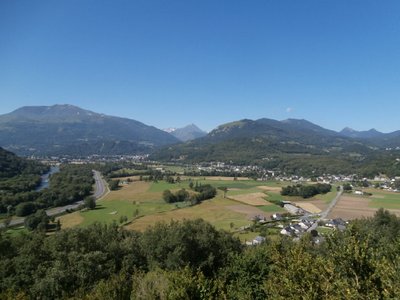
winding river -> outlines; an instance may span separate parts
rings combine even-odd
[[[41,183],[36,189],[36,191],[40,191],[44,189],[49,187],[49,179],[52,174],[57,173],[60,171],[59,166],[51,166],[50,170],[46,173],[41,176]]]

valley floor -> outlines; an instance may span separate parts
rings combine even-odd
[[[284,197],[280,195],[281,188],[291,183],[288,182],[274,181],[256,181],[248,179],[234,180],[230,177],[182,177],[180,182],[172,184],[164,181],[154,182],[139,181],[138,176],[120,178],[124,183],[119,190],[112,191],[97,201],[97,207],[93,210],[79,211],[59,217],[63,229],[78,226],[87,226],[96,222],[117,223],[128,229],[142,231],[158,222],[169,222],[173,220],[193,219],[201,218],[211,223],[217,228],[233,232],[243,241],[254,238],[260,232],[243,232],[243,228],[250,227],[255,217],[270,220],[272,213],[285,213],[284,209],[274,203],[284,200],[289,201],[312,213],[317,214],[325,210],[336,194],[336,186],[333,187],[331,192],[325,195],[318,195],[309,199],[304,199],[297,197]],[[329,219],[340,218],[347,220],[356,218],[372,216],[381,206],[400,216],[400,194],[387,192],[375,189],[367,189],[371,196],[357,196],[353,194],[343,194],[328,216]],[[188,203],[166,203],[162,198],[163,191],[167,189],[174,191],[184,188],[188,191],[190,180],[199,184],[211,184],[215,187],[228,187],[226,195],[219,189],[216,197],[191,207]],[[127,182],[130,177],[132,182]]]

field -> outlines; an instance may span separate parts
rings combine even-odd
[[[166,212],[148,215],[137,219],[127,226],[127,228],[141,231],[157,222],[169,222],[173,220],[194,219],[201,218],[211,223],[218,228],[229,230],[231,229],[249,224],[247,214],[235,212],[236,211],[229,207],[236,203],[228,199],[223,199],[219,197],[211,200],[205,201],[198,205]]]
[[[86,226],[95,222],[116,223],[123,222],[128,229],[143,230],[159,221],[167,222],[174,220],[202,218],[219,228],[230,230],[249,224],[254,216],[260,216],[268,218],[273,212],[283,212],[282,208],[265,200],[265,197],[279,198],[281,182],[259,182],[251,180],[235,180],[230,177],[191,177],[192,183],[203,184],[210,184],[216,187],[228,187],[227,198],[223,198],[223,192],[219,189],[217,197],[211,200],[207,200],[197,206],[189,206],[185,203],[168,204],[163,201],[162,194],[165,189],[176,191],[182,188],[189,189],[189,178],[182,178],[182,182],[172,184],[164,181],[150,182],[137,181],[137,177],[131,177],[134,181],[128,184],[124,184],[119,190],[111,192],[97,202],[97,209],[76,212],[59,217],[63,229],[75,226]],[[271,192],[264,193],[267,187]],[[228,199],[232,197],[238,199]]]
[[[296,202],[296,205],[308,212],[313,213],[320,213],[322,210],[315,205],[315,204],[308,202]]]
[[[246,204],[254,206],[264,206],[270,204],[269,202],[264,199],[266,196],[265,194],[260,192],[255,192],[257,193],[252,193],[237,195],[230,196],[229,198],[243,203]]]
[[[238,228],[252,224],[252,218],[259,217],[269,219],[273,213],[286,211],[273,202],[287,200],[295,202],[313,212],[324,210],[336,194],[336,188],[326,195],[318,195],[307,200],[297,197],[284,197],[280,195],[281,188],[291,183],[270,181],[264,182],[245,179],[235,180],[231,177],[181,177],[181,182],[172,184],[164,181],[154,182],[138,181],[138,177],[131,177],[133,182],[123,185],[118,191],[112,191],[100,200],[98,200],[96,209],[72,213],[60,217],[62,228],[77,226],[86,226],[95,222],[116,223],[121,225],[128,229],[142,231],[158,222],[169,222],[173,220],[177,220],[201,218],[211,223],[219,229],[223,229],[233,232],[242,240],[249,240],[260,232],[239,233]],[[188,190],[190,181],[196,184],[210,184],[215,187],[227,187],[226,197],[220,188],[216,197],[210,200],[206,200],[199,204],[191,207],[188,203],[167,204],[162,198],[163,191],[167,189],[174,191],[184,188]],[[375,198],[376,201],[382,200],[389,201],[391,198]],[[119,178],[123,180],[128,178]]]
[[[399,216],[400,216],[400,194],[396,193],[373,189],[367,189],[366,192],[372,193],[372,196],[359,196],[352,194],[345,194],[341,197],[336,205],[328,216],[330,218],[336,218],[340,217],[344,219],[352,219],[366,217],[370,217],[374,215],[376,211],[380,208],[384,208]]]

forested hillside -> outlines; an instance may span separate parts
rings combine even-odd
[[[14,153],[7,151],[0,147],[0,180],[20,175],[39,175],[45,171],[47,167],[35,161],[29,160],[16,156]]]
[[[124,230],[116,225],[111,226],[96,224],[87,228],[79,228],[64,230],[49,236],[39,232],[29,235],[12,237],[0,232],[0,299],[54,299],[75,297],[74,299],[257,299],[396,299],[400,293],[400,219],[380,209],[374,218],[354,221],[345,232],[336,231],[323,242],[316,245],[311,235],[305,236],[297,243],[289,239],[268,240],[262,245],[245,248],[228,233],[217,230],[209,224],[199,220],[158,224],[142,233]]]
[[[399,151],[387,151],[370,140],[363,140],[347,137],[304,120],[292,120],[278,121],[266,119],[254,120],[242,120],[222,125],[212,131],[205,137],[181,144],[169,146],[157,151],[152,155],[151,159],[168,161],[193,162],[215,161],[230,162],[236,164],[256,164],[267,168],[294,174],[310,176],[315,175],[321,175],[325,173],[346,174],[358,173],[362,176],[372,177],[380,173],[384,173],[390,176],[400,175],[400,169],[398,165]]]
[[[154,147],[180,142],[175,137],[163,131],[135,120],[110,116],[89,111],[70,105],[54,105],[52,106],[39,106],[23,107],[8,114],[0,115],[0,145],[21,155],[28,155],[32,154],[41,155],[58,154],[67,155],[110,154],[131,154],[148,152]]]

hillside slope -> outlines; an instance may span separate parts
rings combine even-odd
[[[45,106],[23,107],[8,114],[0,115],[0,145],[19,154],[37,154],[41,155],[59,153],[75,155],[80,154],[131,154],[145,152],[159,146],[176,143],[180,141],[167,133],[154,127],[146,125],[138,121],[95,113],[72,105],[55,105],[53,106]],[[87,145],[114,144],[113,151],[104,151],[104,149],[110,150],[110,147],[87,147]],[[72,149],[85,149],[77,153]]]
[[[220,161],[237,164],[255,164],[289,173],[313,175],[328,173],[341,173],[352,174],[356,172],[369,176],[382,172],[389,174],[398,174],[396,162],[397,153],[386,151],[376,143],[370,140],[355,139],[343,136],[337,132],[323,128],[305,120],[291,120],[279,121],[267,119],[252,120],[244,119],[219,126],[204,137],[178,145],[172,145],[155,152],[151,157],[152,159],[168,161],[172,160],[186,162],[203,162]]]

